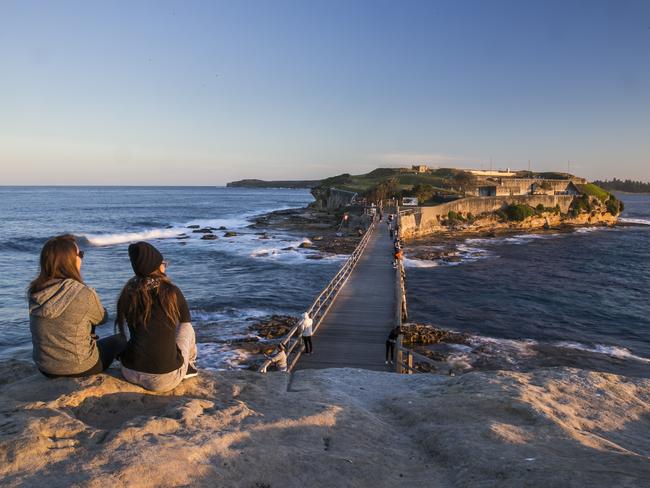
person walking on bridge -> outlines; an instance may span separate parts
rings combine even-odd
[[[302,317],[298,330],[303,339],[306,354],[311,355],[313,351],[312,339],[313,331],[312,327],[313,325],[313,321],[309,312],[305,312]]]

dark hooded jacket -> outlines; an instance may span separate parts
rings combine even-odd
[[[33,358],[38,368],[45,373],[61,375],[78,374],[89,370],[97,363],[99,356],[95,338],[91,328],[106,322],[107,314],[94,290],[73,279],[57,279],[48,283],[45,288],[29,295],[29,307],[30,325],[33,347]]]

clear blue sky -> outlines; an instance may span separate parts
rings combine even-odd
[[[597,1],[333,1],[130,2],[4,1],[0,3],[0,184],[222,184],[235,178],[316,178],[343,172],[361,173],[376,167],[426,162],[434,166],[487,167],[491,156],[494,167],[526,168],[530,159],[535,170],[563,170],[570,159],[573,172],[592,178],[616,176],[650,180],[650,1]]]

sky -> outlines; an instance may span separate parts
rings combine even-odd
[[[650,180],[650,1],[634,1],[433,1],[190,1],[166,2],[0,1],[0,185],[220,185],[239,178],[308,179],[421,163],[436,167],[528,169],[565,170],[593,179],[615,177]]]

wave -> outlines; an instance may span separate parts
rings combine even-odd
[[[246,369],[249,367],[248,362],[252,355],[241,349],[234,348],[226,344],[214,343],[197,343],[198,354],[197,355],[197,366],[201,369],[219,371],[237,369]]]
[[[271,315],[278,312],[276,311],[248,308],[237,308],[228,307],[217,311],[208,311],[201,309],[191,310],[191,316],[194,321],[205,322],[217,322],[237,320],[242,320],[242,321],[260,318]]]
[[[100,247],[139,241],[144,240],[151,240],[164,239],[176,237],[182,233],[181,229],[154,229],[146,231],[132,232],[109,234],[85,234],[82,236],[90,245]]]
[[[403,262],[406,268],[427,268],[438,267],[439,265],[438,261],[434,260],[425,260],[409,258],[404,258]]]
[[[162,228],[149,229],[145,229],[129,232],[80,234],[80,241],[90,245],[100,247],[129,243],[144,240],[156,240],[174,238],[184,234],[192,235],[192,229],[188,226],[210,227],[216,229],[223,227],[229,230],[240,230],[249,226],[253,218],[270,212],[289,209],[294,207],[288,206],[247,212],[236,217],[232,217],[213,219],[194,219],[182,224],[169,225]],[[196,239],[200,239],[201,235],[196,235]],[[141,227],[146,224],[140,222]]]
[[[607,227],[599,226],[593,226],[591,227],[582,227],[575,229],[574,233],[581,234],[586,234],[601,231],[609,229]]]
[[[650,225],[650,220],[646,219],[638,218],[618,218],[619,222],[623,223],[641,225],[647,226]]]
[[[650,358],[642,357],[634,354],[629,350],[623,347],[610,345],[596,344],[593,346],[589,346],[581,343],[568,341],[563,341],[555,344],[558,347],[583,351],[591,353],[606,355],[613,358],[633,360],[650,364]]]

